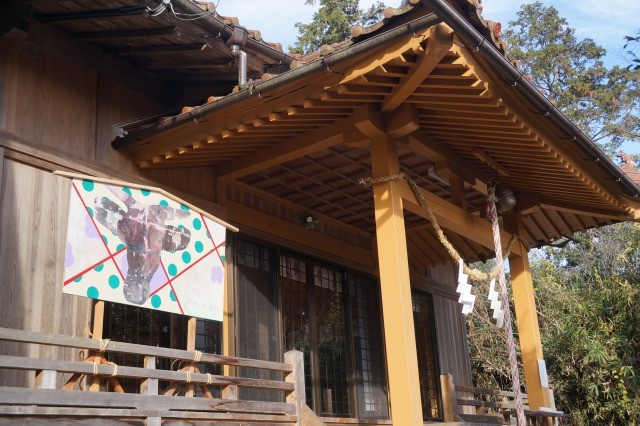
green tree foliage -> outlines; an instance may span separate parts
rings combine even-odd
[[[579,40],[564,18],[559,16],[557,9],[537,3],[523,5],[518,13],[518,19],[509,23],[509,28],[504,35],[509,45],[509,56],[521,61],[523,71],[551,100],[561,110],[595,141],[600,143],[607,153],[612,154],[625,141],[640,141],[640,72],[617,66],[609,68],[602,63],[606,51],[589,38]]]
[[[341,42],[349,38],[351,27],[357,24],[368,26],[382,19],[383,3],[379,2],[373,5],[366,11],[360,9],[358,0],[319,0],[320,8],[314,14],[312,22],[307,24],[297,22],[294,26],[298,29],[299,35],[295,45],[289,48],[292,53],[308,54],[317,50],[323,45]],[[315,5],[317,0],[306,0],[306,5]]]
[[[531,253],[532,271],[543,348],[551,386],[553,390],[557,407],[571,415],[573,425],[607,425],[640,424],[640,310],[637,305],[640,300],[640,224],[625,223],[577,234],[573,237],[578,243],[571,243],[563,249],[548,247]],[[478,298],[473,314],[467,319],[472,369],[476,385],[482,387],[508,389],[512,387],[504,331],[495,329],[486,297],[488,293],[487,283],[473,286]],[[524,374],[520,368],[521,380],[524,384]]]
[[[578,243],[569,245],[563,250],[547,248],[534,264],[533,274],[536,287],[541,334],[549,375],[553,383],[557,405],[570,413],[575,424],[588,425],[638,424],[640,420],[640,312],[637,305],[640,298],[640,225],[626,223],[577,234]]]
[[[640,424],[640,253],[640,224],[620,224],[576,234],[574,242],[561,249],[549,247],[532,252],[531,262],[542,341],[551,386],[554,390],[556,405],[571,415],[573,425],[605,425]],[[640,141],[640,70],[635,67],[606,67],[603,62],[605,51],[589,38],[580,40],[554,7],[547,7],[538,2],[521,7],[517,19],[506,33],[511,57],[522,61],[523,71],[566,114],[611,154],[623,141]],[[474,291],[479,297],[473,314],[468,317],[468,324],[471,360],[477,386],[507,389],[512,387],[504,332],[495,332],[486,298],[487,284],[476,286]],[[626,37],[628,54],[636,60],[640,37]]]

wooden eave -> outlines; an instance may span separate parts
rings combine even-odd
[[[624,193],[584,151],[563,136],[542,114],[538,114],[492,70],[491,65],[481,62],[441,24],[413,37],[409,36],[325,70],[292,81],[269,92],[262,93],[151,137],[129,147],[129,152],[141,169],[176,167],[215,166],[220,179],[233,186],[286,201],[373,236],[374,226],[371,190],[357,184],[357,180],[371,175],[369,141],[379,130],[393,135],[400,141],[400,167],[427,192],[452,205],[460,206],[474,224],[482,220],[487,181],[493,176],[516,192],[524,218],[525,238],[531,246],[546,244],[577,231],[636,218],[638,204]],[[438,263],[449,259],[416,207],[407,215],[408,241],[415,262]],[[459,232],[450,232],[450,240],[467,259],[491,257],[491,250]]]
[[[129,73],[154,82],[158,86],[176,93],[169,101],[172,107],[178,102],[202,102],[209,96],[223,96],[231,92],[237,83],[238,67],[223,39],[217,36],[197,21],[181,20],[173,16],[168,10],[156,16],[149,14],[138,14],[100,17],[101,12],[131,8],[156,7],[160,2],[148,1],[120,0],[107,2],[94,0],[81,1],[77,0],[61,1],[22,0],[33,8],[30,16],[32,31],[42,28],[54,28],[65,33],[83,49],[97,51],[105,61],[117,61],[129,67]],[[248,78],[259,79],[269,68],[280,65],[279,61],[244,47],[248,52]],[[263,41],[259,31],[247,30],[248,37],[277,51],[280,45]],[[200,86],[206,93],[199,97],[186,95],[180,92]],[[237,18],[222,17],[212,12],[220,20],[233,28],[239,27]]]

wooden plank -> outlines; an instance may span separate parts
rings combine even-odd
[[[36,374],[35,383],[35,387],[39,389],[56,389],[57,377],[57,372],[54,370],[39,370]]]
[[[298,426],[303,426],[303,420],[302,416],[303,412],[303,406],[306,406],[304,363],[304,356],[302,352],[295,350],[285,352],[284,356],[284,360],[293,367],[292,371],[285,376],[285,381],[293,386],[293,391],[286,393],[286,402],[295,406],[296,414],[298,417]]]
[[[140,394],[158,395],[158,379],[149,378],[145,378],[141,384],[140,389]],[[146,356],[144,359],[144,369],[155,370],[156,368],[156,356]]]
[[[4,328],[0,328],[0,340],[7,340],[16,342],[35,343],[43,345],[49,345],[76,348],[85,348],[95,350],[100,350],[99,342],[93,339],[27,331]],[[124,353],[147,356],[148,355],[190,361],[194,360],[194,353],[189,351],[168,348],[147,346],[121,342],[109,341],[107,351],[111,352]],[[271,361],[257,360],[204,353],[201,358],[202,362],[278,371],[290,372],[292,368],[289,364]]]
[[[3,175],[4,163],[4,149],[1,145],[0,147],[0,194],[2,190]]]
[[[48,422],[53,417],[70,417],[107,418],[111,417],[120,419],[125,418],[144,418],[161,414],[163,418],[193,420],[203,420],[217,422],[231,422],[262,423],[270,425],[291,424],[297,422],[297,416],[260,414],[224,413],[211,412],[155,410],[141,409],[136,410],[130,409],[106,409],[100,408],[58,407],[18,406],[0,406],[0,416],[28,416],[49,417]]]
[[[444,422],[454,422],[459,419],[457,415],[458,409],[457,405],[458,401],[456,395],[456,389],[453,380],[453,376],[448,373],[440,375],[442,397],[443,413]]]
[[[249,412],[271,414],[284,414],[291,415],[295,414],[294,404],[274,402],[237,401],[214,398],[190,398],[173,396],[169,397],[165,396],[134,394],[123,394],[108,392],[93,392],[48,390],[37,390],[7,387],[0,387],[0,404],[25,405],[47,405],[52,406],[75,407],[132,408],[138,408],[150,410],[189,410],[212,411]]]
[[[190,317],[187,322],[187,345],[186,349],[189,351],[196,351],[196,332],[197,318],[193,317]],[[193,397],[195,394],[195,385],[191,383],[187,383],[186,386],[185,397]],[[189,373],[190,376],[194,371],[194,363],[192,362],[187,365],[186,369]]]
[[[46,369],[66,373],[93,374],[96,370],[99,376],[111,376],[114,371],[114,366],[107,364],[98,364],[95,371],[93,362],[83,362],[17,357],[0,355],[0,367],[21,370],[42,370]],[[182,371],[159,370],[148,368],[117,366],[118,377],[141,379],[152,379],[182,383],[186,381],[186,373]],[[293,389],[292,385],[280,381],[215,375],[211,375],[211,384],[219,386],[235,385],[241,387],[289,391]],[[207,384],[209,377],[205,374],[195,372],[190,373],[192,384]]]
[[[373,186],[376,224],[376,231],[383,317],[389,386],[389,396],[393,423],[400,425],[417,425],[423,422],[413,314],[403,209],[402,191],[399,182],[390,182]],[[372,177],[380,177],[398,174],[399,170],[397,141],[385,135],[371,141]]]

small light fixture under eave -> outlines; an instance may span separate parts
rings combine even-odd
[[[303,217],[302,220],[302,224],[306,229],[310,230],[314,230],[319,221],[318,219],[310,215]]]

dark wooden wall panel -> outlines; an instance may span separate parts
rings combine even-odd
[[[17,49],[4,49],[0,60],[6,63],[6,73],[1,77],[5,80],[3,87],[7,104],[5,129],[38,145],[73,153],[89,159],[94,157],[94,146],[96,122],[96,74],[89,70],[76,66],[70,61],[57,57],[42,50],[26,53]]]
[[[0,318],[0,326],[35,331],[81,336],[88,327],[91,314],[92,300],[61,294],[64,261],[69,180],[5,158],[0,193],[0,233],[2,240],[0,248],[0,290],[2,303]],[[38,357],[65,359],[78,359],[78,351],[44,346],[31,346],[28,350],[25,346],[0,342],[0,353],[14,355],[20,354]],[[25,383],[27,375],[2,369],[0,373],[0,381],[4,386]]]
[[[441,291],[433,291],[434,317],[435,317],[439,359],[441,373],[450,372],[454,377],[454,383],[459,384],[471,385],[472,381],[470,363],[468,351],[466,323],[455,293],[456,283],[455,269],[453,263],[446,263],[429,268],[430,284]]]
[[[114,138],[113,125],[126,122],[148,116],[165,112],[168,108],[162,104],[130,89],[108,78],[99,75],[97,83],[97,95],[98,99],[97,108],[97,126],[95,138],[96,148],[96,160],[105,165],[117,168],[124,168],[130,171],[134,170],[127,152],[115,150],[111,147],[111,142]]]

